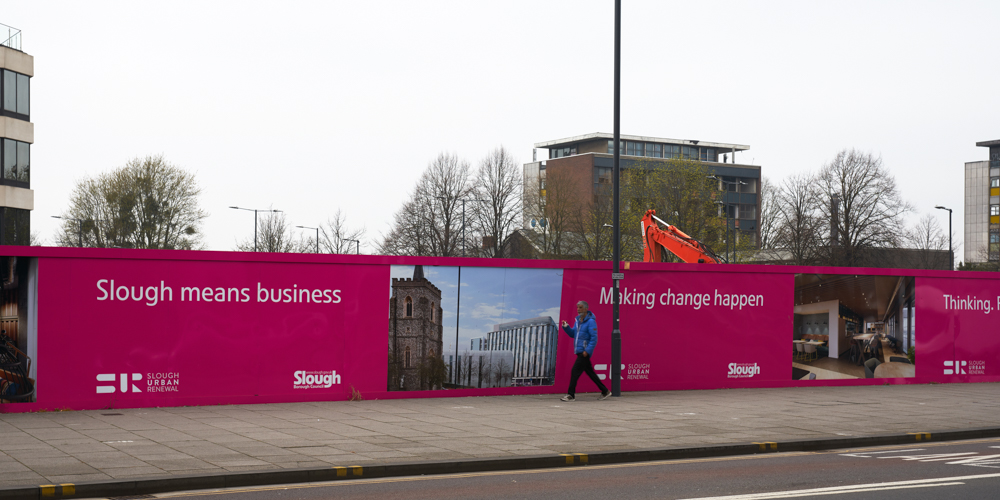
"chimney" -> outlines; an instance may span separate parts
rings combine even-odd
[[[840,205],[839,195],[834,193],[831,197],[830,243],[831,247],[835,247],[839,246],[838,230],[839,220],[839,203]]]

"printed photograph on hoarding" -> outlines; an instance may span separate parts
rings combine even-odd
[[[914,277],[849,275],[796,274],[792,347],[792,380],[860,379],[865,378],[911,378],[915,376],[915,356]]]
[[[35,333],[30,312],[35,308],[34,299],[31,293],[37,274],[37,260],[22,257],[2,256],[0,260],[0,274],[3,286],[0,308],[0,403],[35,402],[35,369],[33,365],[36,350]]]
[[[481,388],[550,385],[554,383],[559,310],[562,285],[562,269],[546,269],[421,266],[392,266],[390,276],[388,351],[388,390],[396,391]]]

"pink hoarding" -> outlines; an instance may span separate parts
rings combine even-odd
[[[602,262],[291,255],[9,247],[5,262],[4,321],[0,355],[24,371],[0,370],[0,412],[162,406],[512,394],[565,393],[574,359],[573,340],[558,324],[574,322],[577,301],[587,302],[596,319],[599,340],[591,360],[598,375],[610,386],[612,317],[610,263]],[[1000,312],[1000,281],[993,274],[899,270],[632,263],[621,286],[622,386],[624,391],[861,384],[1000,381],[1000,335],[993,321]],[[577,393],[596,392],[596,386],[583,376]]]

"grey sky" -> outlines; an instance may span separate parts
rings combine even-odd
[[[252,214],[226,209],[230,205],[283,209],[295,225],[316,225],[341,208],[352,224],[367,226],[370,240],[388,229],[391,218],[428,162],[440,151],[455,152],[473,162],[501,143],[529,162],[534,142],[612,129],[613,1],[410,2],[0,2],[0,22],[23,29],[23,49],[36,58],[32,85],[34,229],[50,243],[75,180],[122,164],[131,156],[162,153],[170,161],[196,172],[204,191],[202,205],[211,215],[205,227],[209,249],[232,250],[237,239],[252,237]],[[762,165],[764,175],[776,181],[795,171],[815,170],[844,147],[879,153],[921,215],[940,203],[953,208],[958,241],[962,235],[964,162],[987,159],[987,151],[973,143],[1000,137],[995,115],[999,108],[996,22],[1000,17],[1000,2],[979,2],[644,2],[623,2],[622,133],[749,144],[737,161]],[[946,228],[947,213],[936,211]]]
[[[487,332],[493,331],[494,325],[549,315],[558,325],[562,285],[562,269],[491,268],[485,267],[462,267],[461,307],[460,311],[459,336],[460,353],[470,348],[470,339],[483,337]],[[428,280],[442,291],[441,298],[444,352],[451,353],[455,344],[455,333],[458,287],[458,268],[449,266],[424,266],[424,273]],[[391,278],[413,278],[413,266],[391,266]],[[570,316],[562,319],[571,320],[573,312],[569,312]]]

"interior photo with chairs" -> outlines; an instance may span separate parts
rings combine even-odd
[[[907,378],[915,376],[914,319],[914,278],[892,276],[797,274],[795,278],[794,311],[792,350],[792,379],[797,380],[859,379],[864,378]]]

